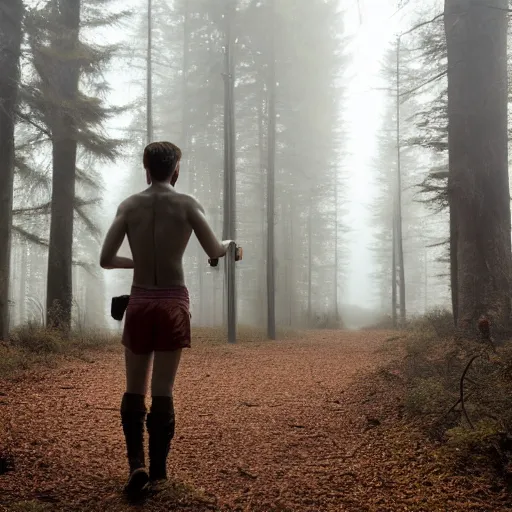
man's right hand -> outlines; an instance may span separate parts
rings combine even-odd
[[[224,257],[227,253],[231,245],[236,243],[232,240],[225,240],[221,242],[221,246],[223,247],[223,254],[219,257]],[[210,266],[214,267],[218,266],[219,258],[209,258],[207,262],[211,265]],[[235,255],[235,257],[235,262],[237,259]]]
[[[225,256],[227,252],[228,251],[231,244],[235,244],[236,243],[232,240],[225,240],[221,242],[222,246],[223,246],[224,252],[223,256]]]

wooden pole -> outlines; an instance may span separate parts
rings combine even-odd
[[[224,109],[224,215],[223,238],[234,240],[236,235],[236,192],[235,169],[235,154],[234,81],[233,39],[232,32],[232,19],[234,8],[232,0],[227,0],[225,16],[224,81],[225,88]],[[237,313],[235,261],[235,247],[231,246],[225,258],[227,317],[228,343],[236,343],[236,331]]]

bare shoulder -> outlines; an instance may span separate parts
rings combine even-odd
[[[135,194],[135,195],[130,196],[124,200],[120,203],[119,208],[120,210],[124,210],[128,209],[134,205],[138,202],[139,198],[138,199],[139,194]]]
[[[119,213],[125,213],[130,210],[139,206],[144,200],[144,193],[138,193],[130,196],[120,203],[118,210]]]
[[[204,209],[200,203],[194,196],[186,194],[182,194],[180,193],[179,195],[182,202],[188,212],[196,211],[198,210],[204,213]]]

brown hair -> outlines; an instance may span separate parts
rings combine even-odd
[[[169,179],[175,171],[177,165],[181,158],[182,154],[181,150],[175,145],[169,142],[153,142],[146,146],[143,157],[143,162],[144,166],[149,172],[151,177],[156,181],[163,181]]]

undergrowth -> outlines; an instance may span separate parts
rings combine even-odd
[[[29,323],[15,328],[7,341],[0,342],[0,379],[13,377],[37,365],[41,365],[53,367],[60,359],[68,357],[83,358],[89,351],[106,350],[114,350],[119,344],[119,337],[112,332],[100,330],[74,329],[69,333],[64,333],[56,329],[52,329]]]
[[[421,422],[432,439],[441,443],[443,455],[458,469],[468,471],[478,468],[490,468],[509,484],[509,468],[512,457],[512,345],[505,343],[496,347],[489,336],[482,336],[475,341],[461,338],[455,330],[452,315],[446,311],[438,310],[413,321],[409,326],[405,341],[406,355],[404,372],[407,380],[407,389],[405,401],[405,412],[410,418]]]

